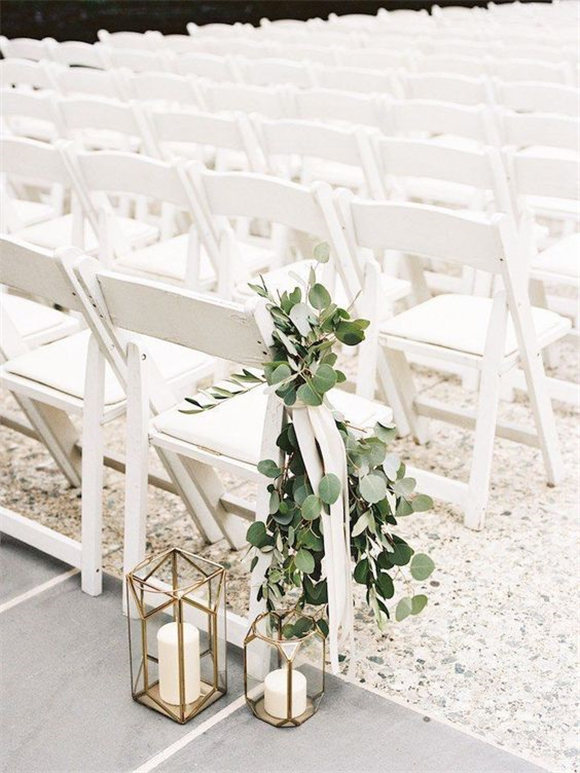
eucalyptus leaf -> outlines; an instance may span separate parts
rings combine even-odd
[[[321,510],[321,502],[319,497],[313,494],[306,497],[301,506],[301,514],[304,519],[310,521],[314,520],[320,516]]]
[[[308,299],[313,308],[320,310],[327,308],[331,304],[331,299],[330,295],[326,289],[322,284],[315,283],[310,290],[308,297]]]
[[[315,563],[314,559],[312,555],[308,550],[302,548],[296,553],[295,560],[295,565],[298,570],[304,573],[309,574],[313,572],[315,567]]]
[[[310,311],[308,307],[305,303],[298,303],[292,307],[289,314],[290,318],[299,332],[303,336],[308,336],[311,330],[311,326],[309,320]]]
[[[420,613],[424,609],[428,602],[427,596],[422,594],[413,596],[412,600],[412,605],[411,614],[416,615]]]
[[[411,502],[411,505],[414,512],[422,512],[430,510],[433,506],[433,500],[428,495],[420,494],[415,496]]]
[[[307,405],[313,406],[317,406],[321,405],[323,401],[321,395],[316,392],[310,384],[306,383],[297,388],[296,395],[297,400]]]
[[[395,616],[397,621],[400,622],[412,614],[412,602],[411,598],[407,597],[403,597],[397,604]]]
[[[415,580],[422,581],[428,578],[432,573],[435,568],[435,565],[432,559],[427,555],[423,553],[418,553],[413,556],[409,567],[412,576]]]
[[[337,375],[335,370],[329,365],[325,364],[321,364],[317,369],[312,379],[313,386],[319,394],[323,394],[333,388],[337,381]]]
[[[323,242],[315,245],[313,252],[313,256],[316,261],[320,263],[327,263],[330,258],[330,248],[327,242]]]
[[[259,548],[263,546],[267,540],[266,525],[261,521],[256,521],[249,526],[246,537],[249,544]]]
[[[269,478],[276,478],[281,475],[282,471],[275,461],[268,459],[259,462],[257,466],[258,472],[265,476]]]
[[[342,488],[340,480],[334,473],[329,473],[322,478],[319,484],[318,491],[320,498],[325,504],[332,505],[337,501],[341,493]]]
[[[375,473],[366,476],[360,481],[359,486],[361,496],[370,504],[376,503],[385,498],[387,489],[385,481],[383,477]]]

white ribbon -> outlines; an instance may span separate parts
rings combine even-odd
[[[351,652],[351,662],[354,661],[353,597],[350,552],[350,531],[346,450],[331,410],[325,405],[315,407],[307,406],[288,409],[293,422],[297,440],[309,481],[315,494],[323,476],[333,472],[341,482],[341,494],[335,503],[330,506],[330,514],[323,512],[321,516],[324,546],[324,572],[326,576],[328,592],[329,653],[333,673],[339,673],[339,651],[349,640]]]

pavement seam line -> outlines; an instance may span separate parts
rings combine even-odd
[[[0,614],[7,611],[16,606],[54,587],[80,572],[78,568],[73,568],[35,587],[30,590],[15,597],[0,605]]]
[[[169,746],[162,750],[139,767],[133,770],[133,773],[149,773],[175,754],[183,749],[192,741],[205,733],[242,707],[245,703],[245,695],[242,695],[222,710],[214,715]]]

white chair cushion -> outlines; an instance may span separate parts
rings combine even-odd
[[[56,340],[80,329],[79,319],[29,299],[3,292],[0,296],[0,304],[4,307],[17,330],[24,339],[33,339],[36,345]]]
[[[189,234],[183,234],[167,240],[158,242],[141,249],[135,250],[122,256],[119,260],[119,264],[128,268],[175,281],[184,281],[186,276],[186,269]],[[250,275],[261,269],[271,261],[272,251],[259,244],[239,241],[238,245],[242,263],[241,274]],[[208,255],[202,246],[200,253],[199,273],[197,278],[201,289],[208,289],[216,282],[216,275]]]
[[[154,426],[159,432],[230,458],[251,464],[257,464],[261,457],[262,429],[264,425],[267,400],[266,387],[259,386],[250,391],[222,402],[216,408],[200,413],[187,415],[179,412],[180,408],[187,410],[193,408],[187,402],[157,417],[154,421]],[[353,426],[361,429],[372,428],[378,419],[387,422],[392,421],[392,411],[387,406],[335,389],[328,394],[331,404],[348,419]]]
[[[76,398],[82,399],[84,395],[87,355],[90,332],[87,330],[39,348],[11,360],[2,367],[5,371],[44,385]],[[211,363],[211,358],[198,352],[160,340],[147,337],[141,337],[163,377],[169,381],[176,379]],[[110,405],[124,400],[125,394],[115,375],[107,364],[105,382],[105,404]]]
[[[54,250],[73,243],[73,219],[71,213],[63,216],[19,230],[13,237],[50,250]],[[155,226],[128,218],[117,217],[116,221],[123,236],[131,243],[145,243],[156,238],[158,230]],[[85,250],[92,253],[98,249],[98,240],[89,223],[85,222]]]
[[[12,199],[11,204],[19,220],[24,227],[32,225],[43,221],[55,216],[54,208],[50,205],[42,202],[32,201],[21,199]]]
[[[392,336],[435,345],[457,351],[483,356],[492,305],[492,299],[456,294],[444,294],[435,297],[410,309],[386,321],[381,327],[381,336]],[[549,331],[566,326],[562,317],[556,313],[545,309],[533,308],[532,313],[536,334],[540,340]],[[508,319],[504,353],[506,356],[519,349],[512,321]]]
[[[533,262],[532,268],[544,272],[556,275],[562,275],[567,277],[574,278],[580,281],[580,233],[574,233],[560,240],[550,247],[540,253]]]

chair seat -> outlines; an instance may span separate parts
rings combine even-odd
[[[50,250],[54,250],[74,243],[73,236],[73,217],[69,214],[19,230],[13,237]],[[131,243],[145,243],[157,237],[159,231],[155,226],[128,218],[117,217],[116,221],[123,236]],[[98,250],[98,240],[89,223],[85,222],[85,250],[92,253]]]
[[[410,309],[386,321],[381,327],[381,337],[393,336],[408,340],[430,344],[461,352],[482,356],[484,352],[486,338],[493,301],[487,298],[455,294],[444,294],[435,297]],[[533,308],[532,312],[535,329],[539,341],[568,328],[569,322],[554,312],[540,308]],[[504,355],[508,356],[518,350],[518,344],[513,324],[510,318],[507,326]]]
[[[189,234],[182,234],[167,240],[158,242],[138,250],[133,251],[122,256],[119,260],[119,264],[131,269],[151,274],[157,277],[177,281],[184,281],[186,277],[187,258],[189,238]],[[259,244],[238,241],[239,252],[243,265],[239,273],[243,276],[251,275],[262,268],[271,260],[272,253]],[[216,276],[213,266],[205,249],[201,246],[199,265],[198,280],[200,289],[208,289],[216,282]]]
[[[82,399],[84,395],[86,366],[90,331],[86,330],[32,351],[8,361],[2,369],[7,372],[46,386],[73,397]],[[139,338],[144,342],[161,374],[166,380],[171,381],[199,368],[209,366],[213,360],[208,356],[174,344],[143,336]],[[113,372],[107,364],[105,382],[105,405],[112,405],[125,399],[125,393]]]
[[[4,308],[20,335],[29,343],[35,346],[59,339],[78,331],[80,327],[80,321],[74,317],[40,303],[18,296],[3,292],[0,296],[0,303]]]
[[[50,205],[42,202],[33,201],[21,199],[12,199],[11,204],[19,220],[23,227],[34,225],[55,216],[54,208]]]
[[[156,430],[172,437],[239,461],[255,465],[260,461],[262,434],[258,429],[264,426],[266,407],[268,398],[265,387],[260,386],[245,393],[225,401],[213,409],[196,414],[181,414],[179,408],[191,409],[191,404],[185,403],[157,417],[153,423]],[[328,393],[330,403],[350,421],[353,426],[361,429],[372,428],[377,420],[392,421],[392,411],[387,406],[335,389]]]
[[[540,253],[533,262],[532,266],[532,270],[555,275],[559,275],[580,281],[580,233],[574,233],[560,240],[556,243]]]

